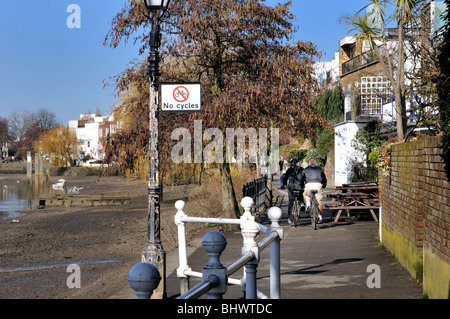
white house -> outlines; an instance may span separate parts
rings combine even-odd
[[[80,143],[79,158],[83,158],[90,155],[90,161],[94,161],[103,160],[104,156],[104,152],[103,143],[108,133],[115,133],[115,125],[114,118],[110,116],[105,117],[93,114],[81,114],[78,120],[69,121],[69,129],[75,130],[77,138]]]

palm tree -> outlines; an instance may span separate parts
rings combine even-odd
[[[344,18],[345,22],[353,27],[348,33],[356,32],[356,36],[362,38],[369,46],[374,51],[382,66],[384,73],[391,83],[396,106],[397,138],[401,140],[405,139],[407,126],[406,103],[407,90],[405,80],[405,62],[406,58],[405,51],[405,26],[412,22],[415,16],[414,14],[419,7],[420,0],[394,0],[392,3],[387,0],[369,0],[370,3],[359,11],[353,16]],[[398,31],[398,41],[396,46],[396,50],[391,50],[388,46],[388,36],[385,28],[391,24],[397,25]],[[372,4],[374,13],[369,15],[366,10]],[[392,13],[388,16],[387,9],[389,5],[393,5]]]

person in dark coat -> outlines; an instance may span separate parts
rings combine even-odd
[[[304,198],[307,211],[310,207],[311,197],[311,190],[317,190],[316,198],[318,203],[318,207],[319,223],[322,223],[322,218],[323,206],[322,202],[323,196],[323,189],[326,188],[327,183],[327,179],[325,174],[321,167],[317,165],[316,159],[312,157],[309,161],[309,166],[304,169],[301,178],[300,182],[301,186],[304,190]]]
[[[301,185],[300,183],[303,169],[300,164],[296,159],[292,159],[290,163],[290,167],[289,168],[284,175],[284,185],[288,185],[288,194],[289,198],[288,211],[288,222],[289,224],[293,221],[292,209],[295,198],[293,191],[301,191]],[[303,201],[300,195],[299,200],[301,204]]]

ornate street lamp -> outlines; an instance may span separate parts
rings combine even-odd
[[[152,297],[161,299],[166,297],[165,276],[166,265],[165,260],[165,252],[162,245],[160,235],[160,210],[161,188],[159,150],[159,114],[158,105],[159,63],[160,59],[159,54],[159,48],[161,44],[160,23],[161,19],[167,10],[170,0],[144,0],[146,8],[152,13],[150,18],[152,23],[152,29],[150,37],[150,54],[148,59],[149,65],[150,89],[149,124],[149,170],[148,193],[148,234],[147,243],[143,252],[142,261],[152,264],[157,268],[160,274],[161,278],[160,284],[154,292]]]
[[[167,10],[170,0],[145,0],[145,4],[147,9],[150,10]]]

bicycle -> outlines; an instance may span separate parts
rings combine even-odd
[[[301,192],[299,191],[292,191],[292,195],[294,195],[294,205],[292,205],[292,215],[294,218],[294,226],[297,227],[298,221],[300,217],[300,204],[298,200],[299,195],[300,197]]]
[[[294,196],[295,197],[293,205],[292,210],[294,225],[296,227],[297,227],[300,216],[301,206],[299,200],[298,200],[302,193],[301,191],[295,191],[295,190],[291,192]]]
[[[316,197],[317,190],[312,190],[311,193],[311,203],[310,212],[312,220],[311,222],[312,224],[313,229],[316,230],[316,226],[318,222],[318,203]]]

